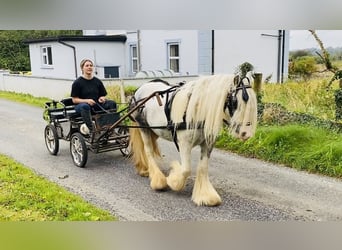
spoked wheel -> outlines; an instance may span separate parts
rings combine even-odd
[[[47,149],[51,155],[57,155],[57,154],[59,150],[59,141],[57,132],[56,128],[52,124],[48,124],[45,128],[44,132],[45,142]]]
[[[79,133],[77,132],[73,134],[70,141],[70,151],[74,164],[78,167],[79,167],[83,168],[85,165],[87,161],[88,153],[87,148],[84,137]]]
[[[122,155],[128,158],[131,156],[131,150],[129,146],[129,135],[128,128],[124,127],[120,127],[117,132],[118,132],[119,135],[127,135],[127,137],[122,139],[120,139],[120,143],[127,146],[123,148],[120,148]]]

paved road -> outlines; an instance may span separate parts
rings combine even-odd
[[[119,151],[97,154],[89,153],[87,166],[83,169],[74,166],[69,152],[69,142],[60,141],[60,150],[58,156],[51,156],[45,148],[43,132],[46,124],[42,117],[42,109],[28,106],[0,99],[0,153],[7,154],[32,169],[37,173],[75,193],[98,206],[111,212],[123,221],[291,221],[295,220],[316,221],[342,221],[342,181],[300,172],[254,159],[249,159],[218,150],[213,151],[209,169],[212,182],[221,196],[223,203],[217,207],[198,207],[191,202],[191,196],[194,174],[190,178],[184,190],[178,193],[169,190],[162,192],[157,192],[150,189],[148,179],[137,175],[131,163],[123,157]],[[167,173],[167,167],[169,160],[178,159],[177,151],[172,143],[160,141],[164,155],[162,167]],[[199,155],[197,149],[194,149],[194,158]]]

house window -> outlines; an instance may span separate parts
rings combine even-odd
[[[118,78],[119,76],[119,67],[117,66],[105,66],[104,69],[104,77],[107,78]]]
[[[179,73],[179,63],[180,59],[179,54],[179,43],[168,43],[168,69],[172,70],[177,73]]]
[[[45,66],[51,66],[53,65],[52,56],[52,47],[50,46],[43,46],[42,48],[41,46],[41,51],[42,65]]]
[[[133,73],[137,73],[138,71],[138,59],[137,46],[135,45],[131,45],[130,47],[131,63],[131,72]]]

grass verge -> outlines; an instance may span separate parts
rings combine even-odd
[[[286,124],[288,125],[259,126],[255,136],[251,138],[245,143],[231,137],[226,130],[223,130],[217,141],[216,146],[222,149],[232,151],[245,156],[257,158],[276,163],[283,164],[290,167],[314,173],[317,173],[329,176],[342,178],[342,135],[334,132],[312,126],[308,126],[293,124]]]
[[[106,211],[100,209],[83,200],[83,199],[69,192],[55,184],[37,175],[26,167],[6,156],[0,154],[0,221],[114,221],[117,219]]]
[[[2,98],[13,101],[27,104],[38,107],[44,108],[45,101],[46,102],[51,100],[51,99],[44,97],[35,97],[29,94],[25,94],[8,91],[0,91],[0,98]]]

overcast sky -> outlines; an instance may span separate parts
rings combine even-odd
[[[308,30],[290,30],[290,50],[295,50],[309,48],[319,48],[317,43],[313,36],[312,35]],[[322,41],[325,48],[332,47],[342,47],[342,30],[316,30],[316,32],[318,36],[321,40]]]

